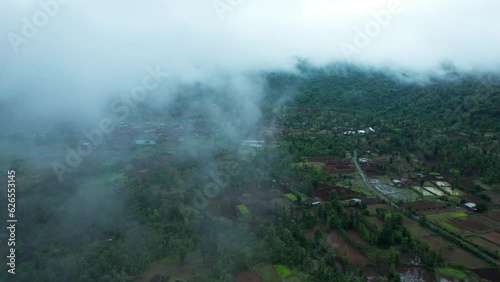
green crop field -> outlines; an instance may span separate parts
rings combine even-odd
[[[426,217],[430,220],[440,220],[454,218],[466,217],[468,215],[463,212],[455,212],[453,213],[447,213],[443,214],[433,215]]]
[[[250,212],[250,211],[247,206],[246,206],[242,204],[238,205],[237,204],[237,209],[243,214],[249,214]]]
[[[426,181],[424,183],[424,187],[434,187],[434,184],[432,182]]]
[[[461,234],[460,229],[459,229],[452,225],[447,222],[443,221],[438,223],[440,224],[440,225],[446,229],[454,233]]]
[[[292,275],[292,271],[287,267],[283,265],[274,265],[274,267],[278,275],[282,278],[286,278],[291,276]]]
[[[257,265],[259,266],[255,266],[254,269],[262,279],[262,281],[283,281],[277,273],[275,269],[272,265]]]
[[[464,279],[468,278],[467,274],[460,270],[452,268],[446,267],[448,268],[440,268],[435,271],[439,274],[460,279]]]
[[[178,256],[169,256],[167,257],[166,257],[160,260],[161,263],[164,264],[169,264],[180,261],[180,257]]]
[[[285,193],[285,197],[286,197],[292,201],[295,201],[293,202],[297,201],[297,200],[296,196],[290,193],[286,194]]]

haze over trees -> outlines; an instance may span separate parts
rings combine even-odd
[[[15,218],[15,230],[0,227],[0,253],[16,257],[0,256],[0,263],[16,272],[0,271],[0,281],[137,282],[250,281],[480,281],[499,277],[500,185],[500,72],[499,1],[432,0],[233,1],[225,0],[75,1],[48,0],[40,1],[0,1],[0,98],[0,171],[15,171],[16,191],[5,189],[0,201],[4,221]],[[346,56],[345,44],[353,45],[357,52]],[[15,192],[15,217],[8,208]],[[14,181],[9,172],[1,182]]]

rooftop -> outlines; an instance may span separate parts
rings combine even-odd
[[[469,208],[475,208],[476,206],[476,204],[471,202],[467,202],[469,203],[466,203],[463,205]]]

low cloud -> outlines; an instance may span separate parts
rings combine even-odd
[[[500,27],[496,13],[500,8],[499,1],[413,1],[407,0],[367,1],[361,0],[349,1],[303,0],[291,1],[235,0],[207,1],[163,1],[155,0],[146,2],[101,1],[26,0],[22,1],[3,1],[0,6],[5,15],[0,21],[3,33],[0,39],[0,103],[17,103],[18,113],[33,117],[53,117],[58,115],[87,116],[99,116],[113,97],[127,91],[140,81],[144,68],[151,65],[161,65],[164,70],[172,75],[166,87],[171,91],[161,91],[166,101],[170,100],[178,85],[193,83],[217,84],[229,75],[241,76],[247,73],[273,69],[291,69],[299,58],[304,58],[316,64],[347,60],[340,46],[344,43],[353,44],[357,30],[363,31],[367,25],[376,20],[375,15],[391,5],[400,5],[401,12],[392,15],[389,23],[354,57],[352,62],[378,67],[404,68],[419,71],[435,68],[445,61],[450,62],[464,70],[497,70],[500,65],[499,57],[496,53],[500,46]],[[27,38],[25,33],[31,23],[37,30],[35,36]],[[13,34],[27,40],[13,45]],[[43,21],[43,12],[47,15],[47,23]],[[244,96],[252,92],[245,90]]]

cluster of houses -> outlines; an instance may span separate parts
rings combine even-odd
[[[359,134],[365,134],[369,131],[374,132],[376,131],[371,127],[368,127],[368,130],[357,130],[347,131],[343,132],[344,135]]]
[[[265,142],[266,141],[260,140],[244,140],[242,143],[242,145],[245,145],[251,147],[260,148],[264,146]]]

